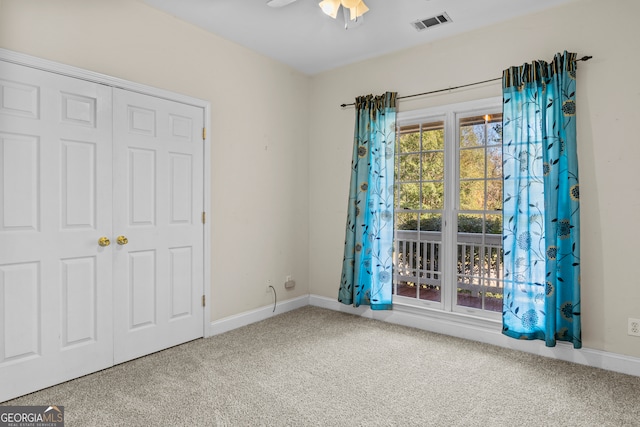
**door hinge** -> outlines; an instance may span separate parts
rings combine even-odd
[[[206,213],[204,212],[202,212],[202,223],[205,224],[206,222]]]
[[[202,297],[202,306],[205,307],[206,303],[205,305],[206,301],[205,300],[206,298],[204,294]]]
[[[202,131],[202,139],[205,140],[206,138],[206,128],[203,128]]]

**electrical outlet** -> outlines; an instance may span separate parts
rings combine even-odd
[[[295,287],[295,281],[293,280],[291,275],[287,275],[286,278],[284,285],[285,289],[289,289],[289,290]]]
[[[266,293],[270,293],[272,292],[271,285],[272,287],[271,281],[272,280],[267,280],[266,289]]]
[[[640,337],[640,319],[630,318],[628,318],[628,335]]]

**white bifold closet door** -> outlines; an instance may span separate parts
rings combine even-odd
[[[0,402],[131,359],[203,336],[203,226],[200,218],[203,204],[203,109],[73,78],[0,61]],[[110,245],[100,246],[99,239],[108,238]]]
[[[202,222],[203,190],[203,145],[202,141],[203,109],[118,89],[114,90],[114,233],[127,237],[128,243],[114,247],[114,348],[115,364],[203,336],[203,226]]]
[[[98,246],[98,238],[112,234],[112,109],[111,88],[0,61],[0,401],[113,365],[112,302],[113,248]]]

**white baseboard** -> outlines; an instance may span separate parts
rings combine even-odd
[[[261,321],[279,314],[293,310],[309,305],[309,295],[283,301],[277,303],[275,311],[271,305],[235,315],[211,322],[207,336],[217,335],[253,323]]]
[[[445,313],[394,304],[393,311],[375,311],[366,306],[361,306],[357,308],[339,303],[337,300],[315,295],[309,295],[309,305],[362,316],[387,322],[494,345],[556,359],[636,376],[640,376],[640,358],[586,348],[575,350],[571,344],[563,342],[559,342],[556,347],[546,347],[544,342],[538,340],[528,341],[517,340],[506,336],[501,333],[501,324],[495,321]]]

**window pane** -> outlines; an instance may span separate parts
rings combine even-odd
[[[482,308],[481,300],[479,297],[480,288],[481,262],[483,215],[476,215],[460,214],[458,218],[457,249],[457,304],[469,307]]]
[[[399,296],[403,296],[413,298],[417,297],[418,288],[417,279],[410,278],[402,276],[398,280],[396,285],[394,294]]]
[[[432,150],[444,150],[444,122],[440,121],[441,122],[437,122],[427,123],[422,125],[423,129],[423,140],[422,149],[423,151]]]
[[[428,210],[440,210],[444,208],[444,184],[441,182],[423,182],[422,185],[422,205],[421,209]]]
[[[460,147],[464,148],[469,147],[474,147],[483,146],[485,143],[485,123],[483,116],[477,116],[464,119],[461,119],[460,124]]]
[[[502,146],[495,146],[487,148],[487,176],[490,178],[502,178],[502,161],[503,163],[502,154]]]
[[[432,301],[441,301],[441,287],[440,252],[442,236],[441,231],[441,214],[433,214],[398,213],[397,217],[395,243],[396,241],[395,259],[396,282],[394,289],[396,295]],[[420,230],[416,230],[418,222]]]
[[[397,214],[397,222],[395,234],[394,267],[394,293],[397,295],[415,298],[417,294],[419,274],[420,248],[417,242],[417,237],[419,233],[417,230],[419,214],[404,214]]]
[[[498,312],[502,311],[503,295],[503,282],[502,278],[503,264],[503,255],[501,230],[502,218],[500,215],[489,215],[487,218],[487,232],[493,234],[486,234],[485,239],[485,257],[486,261],[485,270],[483,278],[484,291],[483,295],[484,299],[484,309]],[[494,229],[495,224],[500,224],[499,230]],[[498,233],[493,232],[498,231]]]
[[[460,210],[484,210],[484,180],[479,180],[477,181],[460,181]]]
[[[401,181],[420,181],[420,154],[407,154],[405,155],[400,155],[398,159],[398,174],[397,179]]]
[[[423,172],[422,179],[426,181],[442,181],[444,178],[444,152],[430,152],[422,154],[422,164]]]
[[[421,252],[419,285],[418,294],[419,299],[437,302],[441,301],[441,288],[442,282],[441,268],[442,262],[441,258],[442,238],[442,214],[420,214],[420,248]]]
[[[398,145],[397,149],[398,153],[419,152],[420,148],[420,135],[417,126],[409,126],[407,127],[401,127],[399,132],[398,141]]]
[[[501,243],[502,215],[460,214],[458,218],[457,251],[457,305],[493,311],[502,311],[502,252]]]
[[[486,215],[485,226],[485,233],[489,234],[502,235],[502,215],[498,214],[491,215]]]
[[[460,179],[466,179],[472,178],[483,179],[485,176],[485,151],[483,147],[479,149],[466,149],[460,151]]]
[[[440,271],[441,261],[440,257],[441,251],[441,232],[420,232],[421,264],[418,294],[419,299],[438,302],[441,300],[441,269]]]
[[[491,180],[487,182],[487,193],[486,197],[487,203],[487,210],[493,210],[493,211],[502,209],[502,190],[503,184],[502,180]]]
[[[483,214],[469,214],[463,213],[458,215],[458,234],[463,233],[482,233],[483,229]]]
[[[438,232],[437,236],[436,236],[438,240],[441,240],[441,236],[439,232],[442,230],[442,214],[420,214],[420,230],[425,231],[434,232]]]
[[[397,213],[395,224],[396,229],[395,234],[394,263],[394,294],[403,296],[416,297],[417,293],[418,268],[416,268],[419,258],[419,248],[416,243],[414,236],[418,234],[419,213]]]
[[[491,116],[491,120],[489,122],[487,137],[487,145],[496,144],[502,144],[502,114],[496,114]]]
[[[486,291],[484,295],[484,310],[496,312],[502,312],[503,308],[503,287],[501,281],[487,280],[487,284]]]
[[[482,260],[483,256],[483,214],[472,215],[468,214],[459,214],[458,219],[457,248],[457,304],[464,306],[478,308],[482,308],[481,291],[483,268]]]
[[[395,226],[396,230],[418,230],[418,213],[397,213],[396,215]]]
[[[397,200],[399,200],[399,209],[405,209],[418,210],[420,197],[419,192],[420,191],[419,184],[415,183],[410,183],[408,184],[399,184],[396,188],[399,192],[399,196]]]
[[[476,116],[460,119],[460,147],[472,147],[482,145],[497,145],[502,143],[502,113],[496,113],[496,114]]]

